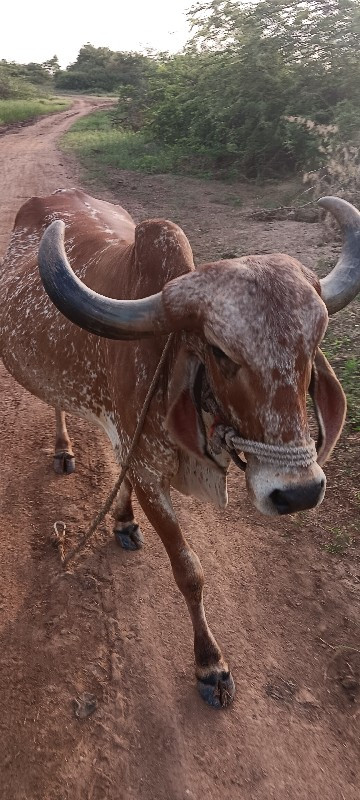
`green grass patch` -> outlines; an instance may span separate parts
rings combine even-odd
[[[91,174],[96,174],[101,166],[138,171],[152,174],[167,173],[196,174],[205,177],[209,177],[206,167],[207,163],[207,156],[186,153],[180,146],[167,146],[150,140],[143,131],[135,132],[113,125],[113,113],[109,111],[98,111],[77,121],[62,138],[61,143],[64,149],[72,151],[79,159]]]
[[[71,105],[71,101],[67,99],[59,97],[55,97],[31,99],[18,99],[0,100],[0,125],[9,124],[16,122],[20,122],[40,116],[67,109]]]
[[[353,543],[352,535],[348,531],[341,527],[335,527],[329,531],[330,535],[329,540],[325,543],[324,548],[328,553],[335,555],[344,555]]]
[[[339,379],[347,397],[347,419],[350,424],[355,430],[360,431],[360,356],[354,352],[354,344],[352,338],[345,334],[336,336],[334,332],[328,330],[322,348],[326,356],[332,365]]]

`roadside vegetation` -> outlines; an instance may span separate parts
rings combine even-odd
[[[322,347],[341,383],[347,398],[347,420],[353,430],[360,432],[360,327],[359,323],[360,303],[358,299],[353,302],[351,307],[342,312],[340,316],[332,320],[325,337],[324,343]]]
[[[0,126],[30,120],[39,116],[63,110],[71,105],[71,100],[53,95],[54,87],[54,77],[59,67],[56,56],[43,64],[31,64],[23,65],[0,61]]]
[[[355,0],[261,0],[257,4],[229,0],[214,0],[196,5],[189,13],[193,35],[183,52],[175,55],[114,53],[107,48],[96,48],[89,44],[81,48],[76,62],[54,76],[57,87],[70,90],[115,92],[118,98],[116,110],[109,112],[106,137],[102,126],[100,156],[117,166],[154,171],[182,171],[239,179],[277,178],[302,171],[317,170],[329,161],[329,150],[345,144],[357,147],[360,118],[360,1]],[[120,155],[116,151],[112,131],[119,133]],[[90,141],[83,136],[85,154]],[[81,150],[79,137],[76,142],[77,150]]]
[[[126,128],[113,125],[113,111],[99,111],[77,121],[62,138],[62,145],[64,150],[73,151],[88,171],[95,175],[100,171],[102,166],[152,173],[174,172],[183,170],[184,164],[184,153],[175,146],[165,146],[150,140],[143,131],[134,132]]]
[[[39,116],[64,110],[70,106],[69,100],[58,97],[48,97],[50,98],[28,99],[6,100],[0,100],[0,125],[5,125],[32,119]]]

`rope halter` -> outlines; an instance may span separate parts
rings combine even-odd
[[[314,440],[310,439],[307,445],[303,446],[287,445],[274,445],[241,438],[232,427],[228,427],[224,425],[217,425],[214,430],[211,442],[212,447],[216,450],[225,449],[238,466],[245,471],[246,464],[237,453],[241,452],[256,456],[259,460],[273,466],[289,470],[299,468],[305,468],[317,461],[317,452]]]

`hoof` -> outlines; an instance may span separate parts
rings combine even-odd
[[[144,541],[139,526],[135,523],[133,523],[120,530],[114,530],[115,536],[116,541],[119,546],[126,550],[136,550],[142,548]]]
[[[235,684],[231,674],[229,671],[224,671],[220,672],[212,672],[206,677],[197,680],[198,691],[205,702],[215,708],[222,708],[230,705],[233,700],[235,693]]]
[[[55,454],[53,462],[54,470],[56,474],[72,474],[75,470],[75,457],[67,451],[62,451]]]

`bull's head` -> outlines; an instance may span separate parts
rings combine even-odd
[[[134,339],[178,331],[184,331],[172,381],[167,427],[177,443],[200,459],[210,459],[220,468],[219,449],[227,449],[240,465],[237,449],[245,452],[247,486],[257,508],[265,514],[283,514],[313,507],[322,501],[325,491],[325,477],[321,467],[329,456],[340,434],[344,422],[346,403],[342,389],[319,347],[327,326],[328,315],[347,305],[360,290],[360,213],[343,199],[327,197],[319,203],[335,215],[343,231],[344,245],[338,264],[326,278],[321,280],[292,258],[282,255],[253,256],[209,264],[167,283],[161,292],[145,299],[122,301],[104,297],[87,288],[73,273],[66,257],[63,243],[64,223],[55,220],[45,233],[39,251],[40,271],[45,288],[55,305],[72,321],[93,333],[113,339]],[[309,434],[306,400],[308,390],[312,396],[319,427],[317,454]]]

